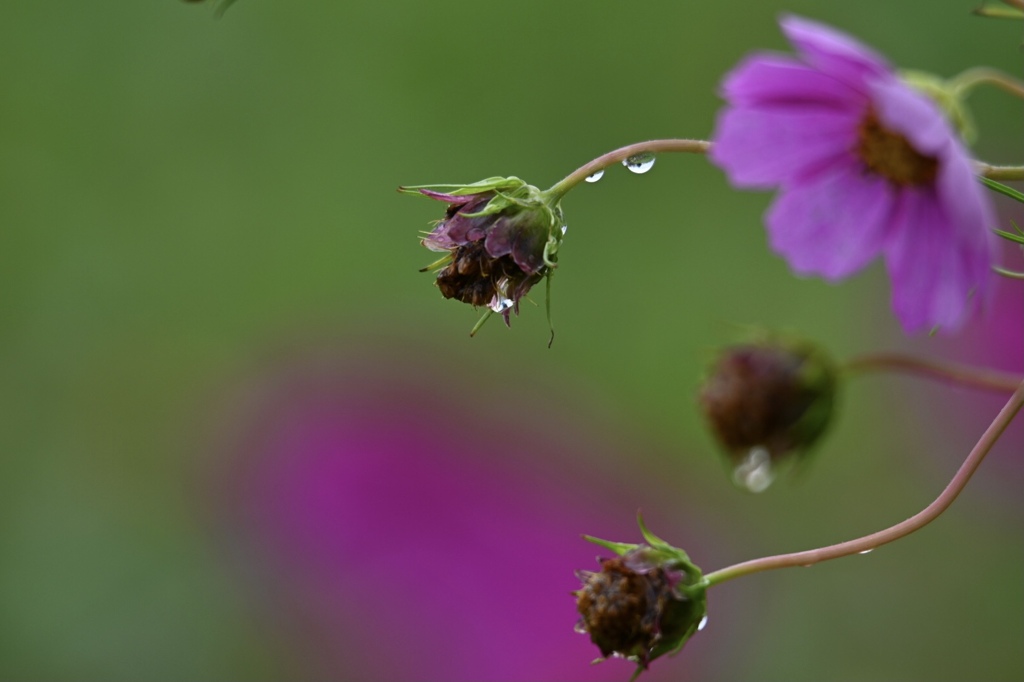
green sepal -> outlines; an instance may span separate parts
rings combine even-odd
[[[914,70],[901,70],[900,76],[904,83],[932,99],[942,110],[948,119],[958,131],[961,137],[968,145],[974,142],[977,137],[977,130],[972,116],[964,98],[950,82],[936,75],[926,72]]]
[[[613,552],[617,555],[621,556],[639,547],[639,544],[619,543],[605,540],[584,534],[582,538],[587,541],[605,548]]]
[[[464,213],[466,217],[482,216],[501,212],[513,207],[525,210],[543,210],[548,221],[550,229],[556,223],[556,216],[560,216],[560,209],[556,206],[551,206],[546,195],[536,187],[528,184],[517,178],[508,178],[507,180],[516,182],[515,186],[503,187],[496,187],[489,191],[494,191],[495,195],[484,208],[473,213]]]
[[[659,553],[659,558],[664,558],[666,563],[670,562],[681,566],[685,569],[688,575],[695,572],[700,577],[700,571],[691,561],[687,554],[684,550],[674,547],[652,533],[646,526],[643,520],[642,515],[638,513],[637,520],[641,533],[648,545]]]
[[[406,186],[400,186],[397,190],[401,193],[425,196],[419,190],[426,190],[456,196],[466,196],[494,192],[495,196],[481,209],[472,213],[462,213],[466,217],[477,217],[500,213],[514,207],[524,211],[542,211],[549,230],[549,239],[544,251],[544,262],[550,267],[555,267],[553,256],[562,237],[559,227],[563,219],[559,202],[549,194],[515,176],[505,177],[496,176],[468,184],[437,184]]]
[[[500,177],[496,176],[468,184],[433,184],[413,186],[399,186],[398,191],[402,193],[413,194],[420,194],[419,190],[423,189],[458,196],[479,194],[490,191],[507,191],[526,186],[526,182],[516,177]]]

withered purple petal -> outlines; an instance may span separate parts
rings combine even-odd
[[[514,232],[515,228],[515,224],[509,219],[504,217],[498,217],[493,223],[485,238],[485,246],[489,254],[496,259],[507,255],[512,252],[515,236]]]
[[[548,235],[537,231],[520,228],[516,233],[512,251],[512,258],[523,271],[531,275],[540,272],[544,266],[544,249],[548,239]]]
[[[444,220],[438,227],[442,227],[452,242],[457,245],[462,245],[479,240],[494,220],[493,216],[486,215],[480,216],[473,216],[465,215],[478,212],[485,207],[490,198],[485,196],[460,207],[458,212]]]

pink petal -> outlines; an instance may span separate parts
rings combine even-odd
[[[903,190],[890,241],[886,246],[885,259],[892,283],[892,299],[895,313],[908,334],[937,327],[952,332],[959,327],[976,304],[977,296],[983,295],[990,277],[987,251],[979,252],[957,235],[962,230],[943,208],[935,188]]]
[[[791,105],[728,108],[719,114],[710,159],[725,170],[734,186],[750,188],[772,188],[834,159],[848,156],[856,141],[859,115],[847,111]]]
[[[772,248],[785,257],[794,271],[801,275],[818,275],[833,281],[847,276],[861,268],[881,252],[887,235],[894,201],[894,190],[887,181],[863,173],[855,162],[839,164],[783,189],[766,216],[766,223]]]
[[[994,261],[997,249],[995,236],[991,230],[998,226],[991,200],[991,194],[977,179],[973,167],[973,163],[959,140],[953,138],[946,148],[937,179],[938,197],[954,231],[953,237],[960,249],[970,252],[979,263],[984,260],[983,269],[987,275],[989,267]]]
[[[810,65],[856,88],[864,88],[868,79],[892,73],[888,63],[880,54],[846,34],[823,24],[792,15],[780,18],[780,26],[790,42]]]
[[[828,75],[807,66],[790,57],[762,53],[747,57],[728,74],[722,84],[721,95],[733,105],[756,104],[801,104],[817,107],[827,106],[863,110],[867,100],[863,93]]]
[[[938,157],[953,138],[955,134],[936,104],[924,95],[913,90],[894,78],[882,78],[871,83],[872,104],[880,122],[886,129],[902,134],[919,153],[926,156]]]

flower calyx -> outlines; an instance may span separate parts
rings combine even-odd
[[[583,538],[616,553],[612,558],[600,559],[601,571],[576,571],[584,585],[574,593],[580,618],[576,626],[577,632],[588,634],[601,653],[597,663],[612,655],[638,663],[633,680],[655,659],[665,654],[673,655],[679,652],[692,635],[706,623],[706,589],[700,569],[692,563],[684,551],[670,545],[651,533],[638,516],[638,520],[645,544],[616,543],[587,536]]]
[[[959,87],[954,79],[945,79],[937,75],[924,71],[906,69],[898,71],[899,80],[912,89],[928,97],[939,107],[952,127],[958,132],[965,144],[970,145],[977,140],[977,128],[966,100],[966,89]]]
[[[722,350],[712,365],[699,390],[698,401],[707,423],[732,465],[734,483],[752,492],[761,492],[770,485],[781,462],[793,456],[804,457],[827,429],[832,415],[839,382],[837,365],[819,348],[806,341],[766,338],[755,342],[728,347]]]
[[[485,307],[489,310],[473,329],[472,336],[492,313],[500,313],[508,326],[512,311],[518,315],[520,301],[535,284],[550,276],[557,265],[557,253],[564,234],[564,223],[558,200],[516,177],[496,177],[465,185],[434,185],[399,187],[400,192],[422,195],[448,204],[445,216],[421,239],[424,247],[446,255],[421,271],[437,271],[435,283],[445,298],[453,298],[476,307]]]

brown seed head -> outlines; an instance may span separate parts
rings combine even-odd
[[[635,554],[644,548],[619,557],[601,560],[601,572],[582,572],[578,574],[585,584],[577,593],[577,609],[581,617],[578,629],[587,633],[605,658],[614,655],[635,660],[646,669],[652,651],[662,640],[680,637],[689,625],[689,617],[693,609],[689,600],[680,597],[672,587],[679,577],[660,567],[638,568]]]

